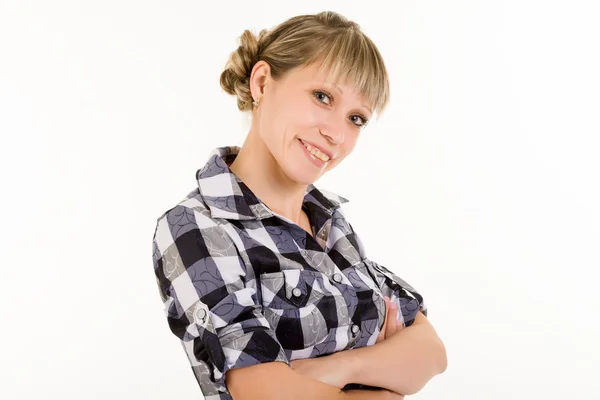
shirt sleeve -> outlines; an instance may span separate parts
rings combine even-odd
[[[384,296],[388,296],[391,301],[395,301],[398,306],[398,312],[397,319],[402,320],[405,326],[411,326],[420,310],[426,317],[428,314],[428,310],[422,295],[412,286],[391,270],[376,262],[368,258],[366,252],[364,245],[350,223],[350,228],[354,237],[355,243],[362,261],[371,273],[375,282],[378,286]]]
[[[271,326],[263,315],[256,294],[256,283],[252,268],[247,268],[232,240],[210,216],[206,209],[192,209],[179,205],[163,214],[158,220],[153,238],[153,261],[155,274],[168,324],[173,334],[179,338],[186,352],[196,378],[205,397],[228,398],[218,396],[223,393],[229,394],[225,384],[225,374],[228,370],[267,362],[280,361],[289,365],[289,361]]]
[[[381,265],[367,258],[363,260],[366,263],[367,267],[372,269],[376,278],[376,282],[381,290],[383,295],[389,297],[391,301],[395,301],[398,306],[398,312],[397,319],[402,320],[405,326],[411,326],[420,310],[426,317],[428,313],[427,307],[421,294],[409,284],[393,272]]]

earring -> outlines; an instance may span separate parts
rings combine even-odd
[[[254,100],[252,104],[253,104],[254,107],[258,107],[260,100],[260,96],[255,100]]]

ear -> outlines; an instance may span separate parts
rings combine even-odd
[[[270,78],[271,74],[271,69],[269,64],[266,61],[262,60],[256,63],[253,67],[250,77],[250,91],[253,99],[257,99],[262,97],[264,93],[265,87],[267,82]]]

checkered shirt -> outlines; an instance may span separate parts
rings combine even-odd
[[[269,209],[228,167],[240,151],[237,146],[215,148],[204,166],[195,173],[198,186],[176,205],[158,217],[153,239],[153,265],[169,328],[180,340],[202,392],[207,400],[232,399],[225,383],[225,374],[229,369],[276,361],[288,364],[292,360],[317,357],[348,349],[374,345],[384,322],[385,312],[384,295],[398,303],[397,318],[410,326],[419,310],[428,315],[422,296],[415,289],[391,271],[366,257],[363,245],[339,206],[349,200],[309,184],[302,205],[309,218],[314,236],[288,219]]]

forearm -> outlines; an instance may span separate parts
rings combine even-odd
[[[391,337],[374,345],[335,353],[335,357],[345,365],[349,365],[349,383],[356,383],[385,388],[401,394],[413,394],[421,390],[429,380],[446,369],[447,360],[444,346],[425,316],[419,313],[414,324],[401,330]]]
[[[345,393],[336,387],[302,375],[294,371],[281,362],[271,362],[248,367],[230,370],[226,374],[227,387],[234,399],[245,400],[278,400],[282,398],[289,400],[302,400],[306,399],[321,400],[387,400],[394,397],[388,390],[352,390]]]
[[[345,400],[388,400],[392,398],[392,396],[389,391],[385,390],[352,390],[347,392],[343,392],[344,394],[342,398]]]

